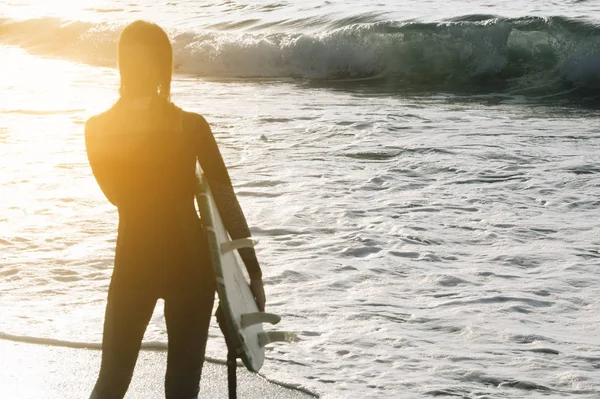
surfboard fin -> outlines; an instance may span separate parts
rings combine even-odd
[[[244,328],[254,325],[264,323],[276,324],[280,322],[281,317],[275,314],[260,312],[253,313],[246,313],[241,315],[241,327]]]
[[[262,347],[274,342],[281,342],[296,343],[296,334],[291,332],[279,331],[270,331],[268,332],[263,332],[258,334],[259,345]]]
[[[238,249],[254,247],[259,241],[249,238],[243,238],[241,239],[231,240],[220,245],[221,253],[222,254],[233,251]]]

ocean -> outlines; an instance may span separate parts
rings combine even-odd
[[[163,25],[173,39],[175,58],[173,101],[187,110],[202,113],[213,128],[253,234],[260,242],[256,250],[264,272],[268,310],[284,317],[280,329],[298,332],[298,343],[269,345],[261,375],[270,380],[313,392],[324,398],[396,398],[451,397],[475,398],[600,397],[600,217],[600,2],[580,0],[547,1],[393,0],[172,1],[98,0],[66,1],[0,0],[0,338],[73,346],[99,346],[116,239],[117,211],[104,199],[90,171],[84,148],[83,125],[88,117],[109,107],[117,100],[116,41],[124,24],[139,18]],[[144,347],[166,350],[166,332],[160,303],[146,332]],[[207,351],[212,359],[225,359],[224,341],[213,321]]]

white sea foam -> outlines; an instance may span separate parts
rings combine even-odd
[[[598,328],[600,299],[598,198],[600,162],[600,139],[595,110],[558,102],[539,103],[527,95],[516,97],[506,93],[457,96],[446,93],[386,91],[363,85],[323,85],[301,81],[207,80],[178,75],[174,84],[174,100],[185,108],[202,112],[213,127],[249,221],[260,244],[257,250],[264,269],[269,310],[284,316],[281,328],[298,332],[298,344],[269,346],[264,376],[320,392],[326,398],[374,397],[378,398],[444,395],[501,397],[570,396],[596,398],[600,393]],[[101,196],[86,163],[82,133],[84,119],[112,103],[117,95],[115,71],[60,60],[35,57],[16,47],[2,47],[0,91],[10,94],[0,99],[0,230],[0,333],[49,340],[42,343],[99,345],[116,233],[116,212]],[[251,34],[247,32],[199,33],[188,27],[175,43],[181,68],[200,68],[199,55],[219,50],[215,61],[241,50],[260,54],[248,67],[282,68],[267,55],[281,52],[283,41],[269,44],[278,32]],[[376,28],[327,28],[325,33],[283,34],[298,54],[324,54],[352,33]],[[108,56],[118,29],[94,21],[78,24],[100,44],[99,58]],[[167,340],[159,306],[146,334],[146,343],[162,348]],[[210,328],[209,356],[224,359],[224,346],[215,324]],[[582,72],[569,67],[576,77],[586,77],[595,61],[592,50],[578,64]],[[485,62],[480,70],[493,71],[504,65],[502,50]],[[30,39],[42,47],[19,44],[31,52],[49,47],[42,35]],[[86,40],[77,38],[60,58],[79,59],[70,52]],[[534,32],[507,39],[531,43],[541,34]],[[506,34],[498,23],[490,36],[501,43]],[[330,73],[322,59],[316,60],[318,73]],[[377,49],[363,46],[365,63]],[[492,43],[482,39],[471,54]],[[17,34],[3,32],[3,40],[16,40]],[[198,49],[200,37],[208,38],[206,49]],[[307,61],[297,70],[311,70]],[[307,42],[291,44],[294,36]]]

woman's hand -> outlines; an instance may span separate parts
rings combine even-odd
[[[262,279],[258,279],[254,280],[251,280],[250,287],[255,299],[257,305],[260,311],[263,312],[265,311],[266,298],[264,289],[264,285]]]

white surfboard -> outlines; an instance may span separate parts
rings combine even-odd
[[[231,341],[232,348],[242,360],[249,371],[258,372],[264,363],[264,346],[272,342],[280,341],[295,342],[295,334],[281,331],[263,332],[262,323],[277,324],[280,320],[279,316],[272,314],[260,312],[250,289],[249,282],[243,262],[237,253],[237,249],[254,246],[257,242],[249,238],[237,240],[231,240],[223,224],[209,186],[198,164],[197,171],[197,183],[196,198],[201,219],[208,239],[212,262],[217,282],[217,289],[228,335]]]

